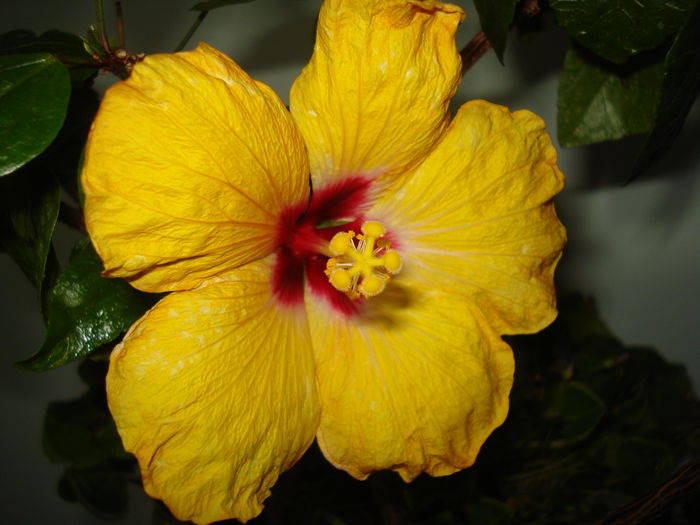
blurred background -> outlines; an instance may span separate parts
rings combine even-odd
[[[557,200],[558,211],[569,232],[569,243],[556,277],[561,291],[577,291],[596,299],[603,320],[624,343],[653,346],[669,360],[686,364],[697,393],[700,382],[700,151],[700,107],[696,104],[672,150],[645,175],[624,187],[634,150],[639,146],[638,138],[568,150],[560,148],[560,165],[568,184]],[[63,468],[51,463],[42,452],[42,426],[48,402],[78,397],[85,388],[72,364],[43,374],[15,369],[12,363],[30,356],[41,346],[44,330],[34,289],[7,255],[0,253],[0,357],[0,407],[3,423],[0,444],[3,456],[0,497],[4,524],[69,523],[76,525],[103,523],[81,507],[62,500],[56,489]],[[202,40],[227,53],[256,79],[269,84],[286,103],[290,86],[311,54],[319,0],[259,0],[212,11],[189,43],[188,50]],[[569,42],[565,33],[556,31],[522,40],[511,34],[503,66],[490,51],[467,73],[454,102],[456,107],[466,100],[481,98],[512,108],[533,110],[546,120],[556,143],[556,113],[558,74]],[[125,1],[124,7],[127,50],[147,54],[172,51],[197,17],[189,9],[195,2],[183,0]],[[0,8],[0,33],[22,27],[40,33],[51,28],[81,35],[95,19],[92,0],[26,0],[22,2],[3,2]],[[150,501],[135,487],[128,513],[116,523],[150,523]],[[469,15],[457,38],[461,49],[479,29],[478,18],[470,1],[460,2]],[[75,234],[60,224],[59,258],[64,262],[75,239]],[[97,78],[96,89],[103,90],[116,80],[112,75]],[[113,16],[111,2],[104,3],[107,14]]]

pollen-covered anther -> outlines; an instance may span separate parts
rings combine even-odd
[[[325,272],[332,286],[338,290],[346,293],[350,298],[354,299],[361,296],[368,297],[376,296],[382,292],[393,275],[398,274],[402,267],[402,261],[398,252],[390,248],[391,244],[389,240],[382,237],[386,234],[386,230],[382,224],[376,221],[366,221],[361,228],[362,233],[356,236],[353,231],[336,233],[329,243],[329,250],[334,256],[327,261]]]
[[[352,231],[342,232],[336,233],[329,244],[329,248],[332,254],[336,256],[345,254],[350,250],[355,248],[352,242],[352,240],[356,234]]]
[[[339,290],[345,292],[349,291],[352,285],[353,278],[350,275],[348,271],[341,269],[336,269],[331,271],[329,276],[329,280],[334,287]]]
[[[401,271],[403,263],[399,254],[397,251],[389,249],[385,253],[383,258],[384,266],[388,272],[393,275],[397,274]]]

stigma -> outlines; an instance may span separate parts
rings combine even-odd
[[[402,265],[402,261],[398,251],[391,249],[390,241],[384,238],[386,231],[383,225],[376,221],[368,221],[361,225],[361,233],[356,235],[354,231],[340,232],[336,233],[330,242],[328,247],[333,257],[328,259],[325,272],[331,285],[336,289],[345,293],[352,299],[375,296],[381,293],[393,276],[400,272]]]

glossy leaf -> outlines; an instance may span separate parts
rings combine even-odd
[[[632,171],[637,175],[667,149],[682,129],[686,116],[700,93],[700,29],[700,2],[675,40],[665,58],[663,80],[655,125],[648,136]]]
[[[474,3],[480,18],[481,26],[499,59],[503,64],[503,56],[510,27],[512,21],[514,16],[517,0],[475,0]]]
[[[47,31],[39,36],[28,30],[16,30],[0,35],[0,54],[49,53],[63,62],[68,68],[71,80],[75,83],[83,82],[96,74],[98,69],[96,65],[92,65],[92,58],[86,50],[82,38],[72,34],[54,30]]]
[[[58,216],[60,205],[60,187],[53,177],[32,166],[28,166],[10,176],[0,179],[0,245],[16,262],[33,285],[40,291],[45,280],[47,260],[51,252],[51,241]]]
[[[550,0],[549,4],[555,11],[559,22],[578,42],[605,59],[620,64],[639,52],[656,48],[670,36],[674,35],[684,23],[689,13],[697,3],[697,0],[676,0],[669,2],[654,0]]]
[[[574,46],[567,53],[560,79],[558,95],[558,139],[562,146],[571,147],[617,139],[630,135],[648,132],[654,125],[654,113],[659,95],[662,77],[662,64],[641,65],[637,68],[615,67]]]
[[[215,9],[231,5],[251,2],[254,0],[209,0],[207,1],[200,2],[191,8],[192,11],[206,11]]]
[[[154,303],[157,296],[138,292],[123,280],[102,278],[100,274],[103,268],[101,261],[88,241],[83,239],[75,248],[70,261],[51,291],[48,302],[48,325],[46,339],[37,354],[25,361],[18,363],[19,367],[39,371],[59,366],[88,355],[101,346],[112,341],[124,331]]]
[[[37,37],[33,32],[26,30],[16,30],[0,35],[0,54],[49,53],[59,58],[89,58],[89,54],[85,51],[83,42],[78,36],[60,31],[54,30],[46,31]]]
[[[66,114],[71,88],[67,69],[55,58],[47,54],[28,54],[24,55],[0,55],[0,176],[11,173],[41,153],[53,140],[61,128]]]

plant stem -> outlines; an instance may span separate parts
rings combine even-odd
[[[462,57],[462,76],[468,70],[492,47],[484,32],[480,30],[472,39],[460,52],[460,56]]]
[[[110,50],[108,39],[106,35],[106,30],[104,13],[103,0],[95,0],[95,6],[97,22],[97,26],[101,43],[105,51],[109,52]]]
[[[539,0],[524,0],[522,4],[521,11],[522,15],[529,18],[536,16],[540,12],[541,8],[539,4]]]
[[[117,27],[119,43],[119,49],[125,49],[125,41],[124,22],[122,4],[121,0],[115,2],[116,15]]]
[[[199,26],[209,13],[208,9],[203,11],[201,11],[197,18],[186,34],[180,42],[175,48],[175,52],[181,51],[187,44]]]
[[[621,508],[611,512],[603,519],[599,521],[594,525],[641,525],[650,521],[669,509],[674,505],[696,493],[700,488],[700,459],[695,459],[678,471],[666,482],[657,488]]]

